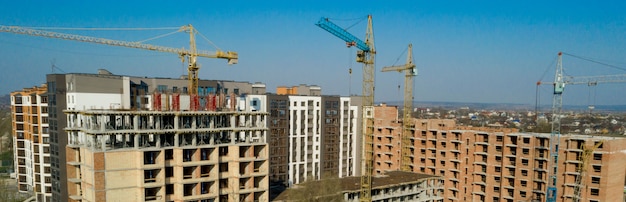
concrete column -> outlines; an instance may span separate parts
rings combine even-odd
[[[174,145],[175,147],[179,147],[179,140],[180,136],[177,132],[174,136]]]
[[[155,121],[154,126],[155,124],[154,129],[159,130],[161,129],[161,122],[163,118],[163,116],[154,116],[154,123]]]
[[[234,115],[230,116],[230,122],[231,128],[235,128],[238,127],[237,122],[237,115]]]
[[[179,129],[179,119],[180,119],[179,115],[175,115],[174,118],[174,124],[173,128],[177,130]]]
[[[104,117],[106,116],[100,115],[95,115],[100,125],[100,131],[105,131],[106,129],[106,124],[104,120]]]
[[[192,142],[191,145],[196,146],[197,138],[197,134],[193,134],[192,138]]]
[[[191,128],[194,129],[196,129],[197,124],[197,120],[198,116],[192,116]]]
[[[233,144],[235,143],[235,138],[238,132],[239,131],[231,131],[229,137],[230,135],[230,143]]]
[[[134,143],[133,147],[136,149],[139,149],[139,136],[141,135],[137,134],[135,134],[131,137],[134,139]]]
[[[139,130],[141,122],[140,124],[140,122],[139,115],[134,115],[133,118],[133,129],[135,130]]]

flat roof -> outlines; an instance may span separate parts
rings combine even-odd
[[[431,175],[427,174],[410,172],[400,171],[387,171],[382,175],[372,176],[372,189],[382,189],[395,186],[414,183],[422,181],[429,179],[444,179],[440,176]],[[354,192],[360,190],[361,176],[354,176],[350,177],[339,178],[341,184],[342,190],[337,190],[343,192]],[[289,193],[291,189],[288,189],[283,192],[276,198],[273,200],[289,200]],[[298,185],[306,186],[313,183],[322,183],[323,180],[317,181],[306,182]]]

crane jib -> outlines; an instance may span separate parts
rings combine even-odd
[[[364,42],[358,38],[337,25],[331,22],[326,18],[322,17],[316,24],[316,25],[334,35],[348,43],[355,46],[359,49],[365,51],[370,51],[370,47]]]

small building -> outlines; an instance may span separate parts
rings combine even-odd
[[[428,202],[443,201],[444,181],[443,177],[425,174],[400,171],[390,171],[380,175],[372,176],[372,188],[371,193],[373,202],[382,201],[405,201]],[[283,202],[300,201],[303,193],[309,193],[319,201],[338,201],[355,202],[360,200],[360,177],[346,177],[344,178],[331,178],[322,180],[305,182],[280,194],[274,201]]]

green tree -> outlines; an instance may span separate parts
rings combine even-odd
[[[7,180],[11,180],[13,179],[8,179],[5,177],[0,177],[0,201],[7,202],[20,202],[25,200],[26,198],[20,195],[19,192],[18,193],[16,189],[11,189],[10,185],[7,181]]]
[[[317,202],[338,202],[343,200],[341,180],[337,176],[329,175],[324,175],[321,180],[308,180],[305,182],[295,186],[295,187],[290,189],[289,196],[289,201]],[[314,179],[313,177],[309,177],[309,179]]]

